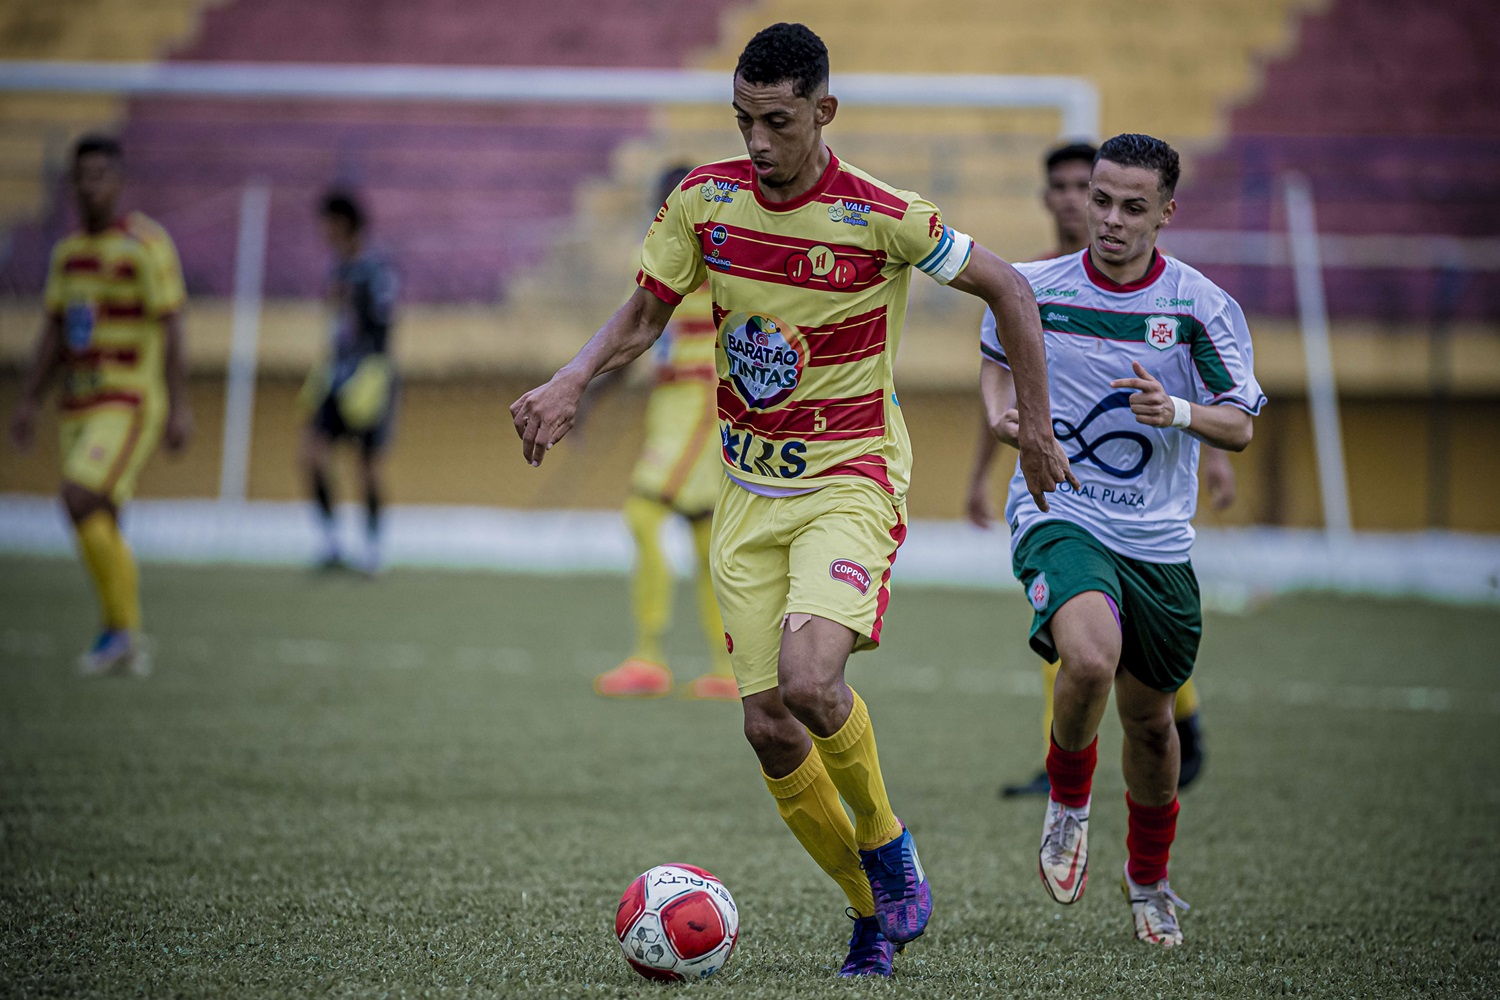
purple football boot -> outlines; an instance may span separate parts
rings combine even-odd
[[[873,917],[855,917],[853,931],[850,941],[848,954],[844,964],[838,973],[838,977],[876,976],[891,977],[895,947],[881,932],[877,919]]]
[[[860,851],[861,865],[870,882],[881,932],[890,942],[899,945],[910,941],[923,934],[931,913],[932,905],[930,888],[910,834],[903,824],[901,837],[873,851]]]

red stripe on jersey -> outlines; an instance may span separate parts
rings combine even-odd
[[[818,441],[848,440],[885,436],[884,390],[842,399],[813,399],[790,402],[776,410],[764,412],[749,409],[726,381],[719,384],[718,403],[720,417],[736,426],[751,429],[759,437],[770,439],[797,438]]]
[[[698,187],[705,183],[720,180],[739,184],[743,188],[754,183],[755,175],[753,167],[747,157],[699,166],[687,175],[680,186],[681,192]]]
[[[884,282],[882,271],[888,259],[885,251],[772,234],[710,221],[694,224],[707,266],[724,274],[771,283],[820,291],[825,290],[848,292],[862,291]],[[716,232],[724,237],[720,243],[713,242]]]
[[[879,642],[884,614],[888,607],[890,594],[889,583],[892,569],[900,547],[904,542],[908,531],[899,511],[897,523],[889,533],[895,545],[881,580],[877,596],[876,616],[870,636],[873,641]]]
[[[68,351],[67,362],[74,366],[88,367],[106,362],[133,365],[138,362],[138,351],[133,348],[91,348],[81,351]]]
[[[695,365],[693,366],[663,366],[657,373],[657,385],[663,385],[675,382],[692,381],[717,382],[718,378],[715,366],[711,365]]]
[[[113,271],[112,278],[119,280],[131,280],[135,278],[137,274],[135,266],[131,261],[125,260],[118,263]]]
[[[887,338],[886,307],[882,306],[873,311],[848,318],[832,325],[804,330],[808,345],[807,366],[812,367],[838,365],[861,360],[882,354],[886,348]]]
[[[112,319],[136,319],[145,317],[145,309],[143,304],[138,302],[133,303],[108,302],[100,304],[99,313],[101,318]]]
[[[878,484],[887,492],[894,495],[895,491],[891,483],[885,459],[877,454],[870,454],[853,459],[808,478],[820,478],[836,476],[852,476],[870,479]]]
[[[696,337],[715,334],[718,326],[709,318],[694,318],[689,319],[674,319],[674,331],[681,335],[689,337]]]
[[[138,393],[123,391],[98,392],[91,395],[64,399],[61,404],[62,410],[71,412],[109,404],[120,404],[138,406],[141,402],[141,397]]]
[[[64,261],[62,270],[66,273],[99,273],[103,267],[99,257],[92,255],[85,256],[71,256]]]
[[[669,305],[675,306],[680,304],[684,297],[656,278],[647,274],[643,269],[638,272],[636,280],[638,285],[650,292],[662,301]]]
[[[902,200],[893,193],[852,174],[841,171],[822,196],[822,201],[848,200],[870,205],[871,210],[899,220],[904,217],[910,203]]]

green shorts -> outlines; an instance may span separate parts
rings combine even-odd
[[[1109,549],[1084,528],[1069,522],[1054,520],[1035,525],[1022,536],[1013,555],[1013,572],[1023,583],[1034,611],[1029,645],[1050,662],[1058,658],[1049,623],[1056,610],[1072,598],[1087,591],[1100,591],[1112,598],[1120,614],[1122,637],[1121,665],[1147,686],[1165,692],[1175,692],[1192,674],[1202,631],[1200,592],[1191,563],[1153,563],[1126,557]]]

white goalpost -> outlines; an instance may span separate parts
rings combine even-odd
[[[214,63],[0,62],[0,93],[101,93],[128,96],[169,96],[248,100],[273,98],[476,103],[571,103],[637,105],[727,104],[732,94],[726,73],[685,70]],[[1100,94],[1090,80],[1059,76],[840,74],[832,82],[841,96],[853,105],[1006,109],[1051,109],[1059,113],[1059,137],[1086,141],[1098,138]],[[270,190],[261,182],[251,182],[242,194],[234,277],[232,335],[228,367],[219,501],[228,504],[244,502],[248,473]]]

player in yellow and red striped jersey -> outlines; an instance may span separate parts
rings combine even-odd
[[[739,696],[723,637],[723,629],[709,571],[709,547],[712,513],[722,475],[716,405],[715,334],[710,297],[706,285],[688,295],[655,346],[654,384],[647,406],[645,443],[632,475],[631,493],[623,511],[636,545],[636,559],[630,584],[637,637],[634,652],[619,666],[596,677],[595,691],[610,697],[649,697],[669,694],[674,681],[661,642],[670,618],[673,587],[672,572],[660,542],[661,525],[674,513],[686,519],[692,532],[695,556],[695,586],[700,622],[709,646],[711,670],[688,683],[688,697],[711,700],[737,700]],[[663,203],[690,172],[690,167],[673,167],[664,173],[655,204]]]
[[[123,179],[121,146],[111,138],[91,135],[80,140],[73,151],[72,186],[83,227],[55,246],[45,289],[46,320],[33,365],[11,424],[12,438],[22,449],[32,445],[40,402],[54,374],[63,374],[60,429],[62,468],[61,497],[76,531],[80,553],[92,577],[102,610],[102,631],[79,663],[82,673],[146,672],[141,644],[137,566],[119,527],[119,509],[131,498],[137,477],[161,438],[174,450],[183,447],[191,433],[180,317],[186,294],[175,247],[163,228],[140,213],[117,216],[116,207]]]
[[[879,644],[895,551],[905,536],[910,447],[891,377],[913,269],[984,299],[997,315],[1019,398],[1021,467],[1033,500],[1043,511],[1057,483],[1075,481],[1051,427],[1044,348],[1036,300],[1016,270],[945,223],[935,205],[841,162],[821,139],[839,104],[828,92],[828,50],[806,26],[781,23],[757,33],[741,54],[733,82],[734,109],[748,155],[700,167],[663,206],[646,237],[637,292],[550,382],[523,395],[510,408],[526,460],[536,465],[573,425],[579,398],[594,376],[627,363],[654,343],[683,297],[708,280],[718,329],[719,426],[725,472],[714,517],[712,562],[715,590],[742,699],[745,729],[779,813],[807,852],[843,890],[857,919],[841,975],[889,975],[894,948],[924,933],[932,897],[909,830],[894,814],[882,776],[869,711],[844,680],[848,654]]]

